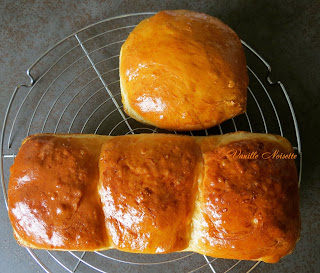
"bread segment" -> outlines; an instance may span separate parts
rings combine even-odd
[[[22,245],[34,248],[62,250],[95,250],[108,248],[109,244],[104,224],[104,217],[97,188],[98,184],[98,162],[100,149],[105,137],[90,135],[43,135],[31,136],[25,140],[10,170],[11,174],[9,184],[8,198],[9,214],[17,241]]]
[[[200,189],[201,215],[202,223],[196,248],[198,252],[214,257],[249,260],[261,260],[272,263],[276,262],[282,257],[293,250],[300,231],[297,174],[293,160],[279,159],[271,157],[276,153],[290,154],[294,152],[288,141],[281,137],[258,134],[249,134],[239,133],[216,137],[204,138],[199,142],[204,162],[204,176]]]
[[[113,246],[117,249],[131,252],[150,253],[165,253],[184,250],[188,246],[190,238],[191,220],[193,213],[195,197],[198,188],[197,181],[199,172],[198,163],[201,157],[199,148],[193,138],[181,136],[157,134],[159,135],[137,135],[122,137],[116,137],[109,140],[103,145],[100,157],[100,194],[103,206],[108,234]]]

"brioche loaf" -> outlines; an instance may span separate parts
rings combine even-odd
[[[131,33],[121,48],[119,69],[122,100],[125,111],[138,121],[169,130],[196,130],[205,129],[219,124],[228,119],[245,112],[248,78],[244,51],[240,40],[235,32],[218,19],[202,13],[184,10],[162,11],[151,17],[142,21]]]
[[[215,257],[237,259],[258,260],[273,263],[291,252],[299,238],[300,224],[297,174],[293,158],[293,148],[285,138],[273,135],[238,132],[220,136],[195,137],[159,134],[120,136],[115,137],[92,135],[65,135],[41,134],[28,137],[23,143],[11,169],[8,194],[9,215],[17,241],[24,246],[41,249],[94,251],[114,248],[123,251],[139,253],[166,253],[180,251],[192,251]]]

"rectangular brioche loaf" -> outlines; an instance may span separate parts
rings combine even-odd
[[[292,145],[285,138],[274,135],[238,132],[219,136],[195,137],[161,134],[148,134],[121,136],[38,134],[25,139],[11,169],[8,194],[9,214],[15,237],[21,245],[39,249],[93,251],[113,248],[124,251],[138,253],[167,253],[179,251],[191,251],[219,258],[258,260],[273,263],[293,250],[300,234],[298,180]]]

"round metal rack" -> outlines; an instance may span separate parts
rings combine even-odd
[[[122,15],[104,20],[84,28],[60,41],[40,57],[27,71],[30,83],[19,85],[14,90],[5,115],[1,136],[0,163],[3,194],[7,207],[7,189],[9,177],[9,168],[13,161],[23,139],[32,133],[90,133],[116,135],[165,132],[164,130],[141,124],[126,115],[122,108],[119,81],[118,60],[120,48],[128,35],[140,21],[154,14],[153,12]],[[260,262],[241,261],[218,259],[188,252],[157,255],[132,254],[113,250],[98,252],[65,252],[26,249],[45,272],[217,272],[252,272]],[[270,77],[271,67],[261,56],[246,43],[242,41],[247,56],[250,81],[248,89],[248,101],[247,112],[216,127],[204,131],[182,132],[173,132],[178,134],[201,135],[221,134],[240,130],[246,131],[278,134],[287,137],[294,146],[299,157],[297,161],[300,177],[302,160],[301,145],[297,122],[291,102],[283,84],[279,81],[272,81]]]

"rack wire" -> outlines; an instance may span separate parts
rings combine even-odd
[[[7,189],[9,177],[9,169],[18,151],[21,141],[27,136],[34,133],[89,133],[114,135],[167,132],[158,128],[141,124],[125,114],[122,108],[119,81],[118,60],[120,47],[134,27],[142,20],[154,14],[154,12],[128,14],[110,18],[88,26],[66,37],[43,54],[26,72],[30,80],[30,84],[20,84],[14,90],[5,114],[1,136],[0,163],[2,186],[5,203],[7,210]],[[96,252],[64,252],[26,249],[45,272],[212,272],[216,273],[239,272],[251,272],[258,266],[259,262],[229,260],[219,259],[193,253],[176,253],[161,255],[149,255],[125,253],[115,250]],[[241,130],[255,132],[272,133],[287,137],[293,145],[298,156],[299,184],[301,179],[302,157],[301,144],[298,126],[294,111],[286,89],[281,82],[271,80],[271,66],[254,50],[246,42],[242,41],[247,56],[250,81],[248,89],[248,101],[247,112],[216,127],[204,131],[182,132],[173,132],[177,134],[203,135],[221,134]]]

